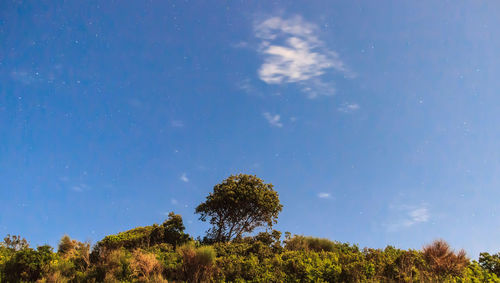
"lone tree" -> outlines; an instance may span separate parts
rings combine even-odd
[[[277,223],[277,218],[279,213],[282,209],[277,192],[273,190],[273,184],[265,184],[263,180],[253,175],[240,174],[238,175],[232,175],[221,183],[214,186],[213,192],[208,195],[205,202],[201,203],[196,209],[196,213],[200,214],[200,220],[204,221],[208,220],[214,226],[207,231],[207,240],[218,242],[225,242],[237,237],[241,237],[243,233],[250,233],[257,227],[264,226],[271,228],[273,224]]]

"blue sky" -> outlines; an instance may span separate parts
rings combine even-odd
[[[94,243],[108,234],[163,221],[170,210],[183,215],[188,232],[197,237],[209,227],[197,220],[194,209],[214,186],[229,175],[240,172],[254,174],[275,185],[284,206],[276,229],[381,248],[389,244],[404,248],[418,248],[436,238],[446,238],[454,248],[465,248],[473,258],[480,251],[499,252],[500,216],[497,208],[500,195],[500,67],[499,4],[495,2],[407,1],[311,1],[305,2],[275,1],[173,1],[69,1],[1,1],[0,12],[0,234],[21,234],[35,244],[55,244],[63,234]]]

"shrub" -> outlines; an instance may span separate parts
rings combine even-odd
[[[139,227],[113,235],[109,235],[97,243],[93,250],[92,259],[98,258],[100,253],[106,250],[124,248],[131,250],[139,248],[144,249],[160,244],[169,244],[175,247],[190,240],[190,236],[183,232],[185,228],[182,221],[182,217],[171,212],[168,219],[161,225],[156,224],[149,226]]]
[[[462,274],[465,268],[469,265],[469,261],[464,250],[460,250],[459,252],[455,253],[450,247],[448,243],[443,240],[437,240],[432,243],[428,245],[423,248],[423,252],[424,258],[428,264],[432,272],[440,278],[445,278],[448,276],[458,276]]]
[[[50,263],[54,259],[54,255],[50,246],[39,246],[36,250],[29,248],[25,248],[18,251],[4,264],[3,272],[6,273],[2,277],[7,282],[16,282],[23,281],[34,282],[41,278],[49,271]]]
[[[178,248],[178,252],[182,258],[182,263],[181,272],[185,280],[189,282],[195,282],[206,281],[210,280],[215,271],[215,260],[216,254],[214,249],[210,246],[204,246],[196,248],[192,242],[191,242]]]
[[[98,282],[112,282],[118,280],[125,280],[129,278],[131,274],[130,265],[130,259],[131,257],[130,252],[122,248],[123,249],[110,250],[106,250],[99,254],[99,258],[96,260],[98,261],[94,263],[94,267],[89,276]]]
[[[162,275],[162,267],[160,263],[157,259],[155,254],[149,253],[145,253],[138,249],[133,252],[131,261],[130,262],[130,266],[133,276],[138,280],[142,282],[151,282],[154,278],[154,282],[160,282],[157,280],[163,280]]]
[[[495,254],[491,255],[486,252],[482,252],[484,253],[480,253],[479,260],[479,265],[484,269],[497,275],[498,276],[500,276],[500,253]]]
[[[285,248],[289,250],[293,250],[300,251],[298,250],[313,251],[317,252],[322,251],[334,251],[335,249],[336,243],[324,238],[318,238],[306,236],[296,235],[294,237],[290,238],[285,241]]]

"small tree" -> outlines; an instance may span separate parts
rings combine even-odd
[[[3,243],[0,244],[4,246],[7,248],[12,250],[17,251],[29,248],[29,244],[26,239],[18,235],[12,235],[8,234],[4,239]]]
[[[186,243],[190,238],[189,234],[184,233],[185,227],[181,215],[175,214],[174,212],[170,212],[166,221],[162,224],[163,230],[163,241],[161,242],[167,243],[173,245],[174,249],[178,245]]]
[[[89,267],[90,263],[90,243],[86,242],[83,243],[76,240],[72,239],[67,235],[64,235],[61,239],[58,245],[58,249],[57,254],[63,259],[71,261],[73,265],[76,270],[84,272]]]
[[[223,242],[228,241],[236,237],[241,237],[243,233],[251,233],[256,227],[263,226],[272,227],[277,221],[278,214],[282,209],[277,192],[273,190],[273,184],[266,184],[256,176],[243,174],[232,175],[221,183],[215,186],[212,193],[207,196],[206,201],[200,204],[196,209],[196,213],[200,214],[200,220],[205,221],[208,219],[213,226],[208,232],[207,239],[216,242]]]
[[[443,240],[435,240],[434,242],[428,245],[423,248],[423,254],[424,258],[429,265],[431,269],[434,274],[438,275],[439,278],[445,278],[450,275],[453,276],[460,276],[469,263],[469,259],[468,259],[464,250],[456,252],[452,250],[448,243]]]
[[[39,246],[36,250],[31,248],[24,248],[17,251],[5,264],[3,268],[5,278],[2,278],[2,282],[34,282],[43,277],[49,269],[50,263],[56,258],[50,246],[45,245],[43,246]]]
[[[193,242],[189,242],[184,245],[179,247],[177,251],[182,258],[181,275],[186,282],[212,282],[211,278],[215,271],[215,266],[216,252],[212,246],[207,246],[195,247]]]
[[[495,254],[491,255],[486,252],[482,252],[484,253],[480,253],[479,260],[479,265],[484,269],[496,274],[496,275],[500,276],[500,253]]]
[[[132,254],[132,258],[130,262],[130,267],[132,271],[133,275],[137,280],[137,282],[168,282],[162,278],[162,266],[156,257],[155,253],[146,253],[140,250],[141,249],[136,249]]]

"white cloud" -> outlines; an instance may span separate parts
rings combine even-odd
[[[360,108],[359,104],[355,103],[343,103],[338,109],[338,111],[345,113],[350,113],[359,110]]]
[[[331,194],[330,193],[322,192],[317,194],[318,198],[327,199],[331,198]]]
[[[280,121],[280,115],[277,114],[273,115],[267,112],[265,112],[264,114],[263,112],[263,117],[267,120],[270,125],[276,127],[282,127],[283,125]]]
[[[313,24],[306,22],[299,15],[288,19],[277,17],[272,17],[256,24],[254,28],[255,36],[261,40],[258,52],[263,55],[264,61],[257,72],[261,80],[268,84],[300,83],[302,91],[308,94],[309,98],[314,98],[320,95],[331,95],[335,92],[331,83],[325,83],[318,78],[329,69],[332,69],[348,75],[349,73],[344,64],[340,59],[337,53],[326,48],[323,43],[316,35],[318,28]]]
[[[188,178],[186,173],[183,173],[180,178],[180,180],[187,183],[188,181],[189,183],[189,178]]]
[[[178,203],[178,201],[176,199],[172,198],[171,201],[172,206],[173,205],[177,205]]]

